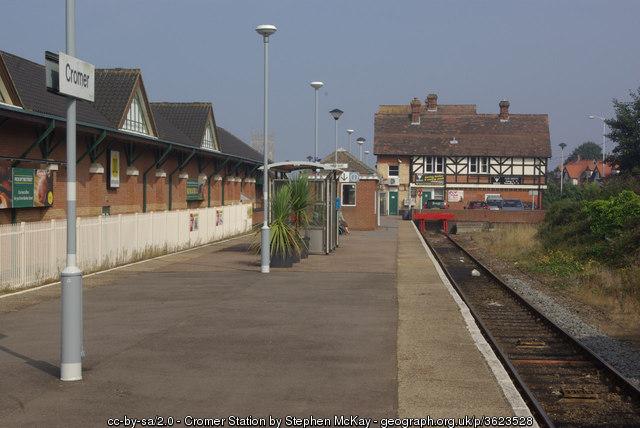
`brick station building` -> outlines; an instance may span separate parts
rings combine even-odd
[[[350,230],[374,230],[377,226],[377,212],[378,208],[377,193],[379,178],[375,170],[358,159],[352,154],[344,149],[339,148],[337,152],[337,166],[344,171],[340,179],[338,194],[340,198],[342,212]],[[333,165],[336,158],[336,152],[333,152],[320,162]],[[359,179],[354,182],[351,172],[357,173]]]
[[[149,103],[140,69],[96,69],[95,102],[77,101],[77,170],[78,216],[85,216],[206,207],[238,203],[242,200],[257,203],[256,176],[263,156],[234,135],[217,125],[212,104],[207,102],[187,103]],[[45,90],[45,66],[0,50],[0,224],[61,218],[66,217],[66,160],[65,133],[66,99]],[[31,174],[34,185],[26,198],[20,195],[19,182],[22,174]]]
[[[403,105],[381,105],[375,115],[374,134],[374,152],[377,157],[378,174],[383,178],[383,192],[381,196],[387,213],[394,214],[410,207],[422,207],[427,199],[445,200],[452,209],[461,209],[473,200],[484,200],[489,195],[498,195],[505,199],[519,199],[530,204],[533,198],[536,207],[541,208],[542,194],[546,188],[546,171],[551,152],[548,119],[547,114],[514,114],[509,111],[510,103],[504,100],[499,102],[497,115],[477,113],[475,104],[455,105],[440,105],[436,94],[430,94],[423,104],[417,97]]]

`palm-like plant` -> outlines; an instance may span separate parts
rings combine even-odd
[[[287,257],[299,254],[301,247],[301,239],[295,227],[290,220],[292,209],[292,201],[291,186],[288,184],[279,189],[273,196],[271,204],[270,245],[271,255],[276,255],[282,257]]]
[[[312,201],[308,177],[305,175],[299,175],[296,179],[292,180],[289,184],[291,191],[291,209],[292,217],[291,219],[294,226],[298,231],[308,225],[310,220],[308,211]]]

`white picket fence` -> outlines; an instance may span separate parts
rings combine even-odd
[[[93,272],[166,253],[182,250],[248,232],[252,228],[251,204],[239,204],[220,207],[121,215],[77,218],[77,263],[83,272]],[[66,220],[52,220],[48,221],[0,225],[0,292],[23,288],[57,280],[66,263]],[[192,215],[197,218],[197,228],[192,226]],[[219,216],[218,211],[222,212],[220,225]]]

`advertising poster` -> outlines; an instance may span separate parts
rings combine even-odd
[[[48,207],[53,204],[54,197],[53,192],[53,177],[51,171],[43,169],[17,168],[0,167],[0,209],[16,208]]]
[[[448,190],[448,202],[460,202],[463,198],[463,190]]]
[[[120,171],[119,152],[112,150],[109,157],[109,188],[119,188],[120,182]]]
[[[216,226],[219,226],[223,225],[223,210],[216,210]]]
[[[197,213],[190,213],[189,226],[189,230],[190,232],[199,230],[199,214]]]
[[[204,183],[200,183],[197,179],[188,179],[186,183],[186,201],[200,201],[204,200]]]

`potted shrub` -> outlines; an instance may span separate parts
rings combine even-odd
[[[310,193],[308,177],[302,174],[289,183],[291,194],[291,221],[300,238],[301,245],[300,252],[301,259],[308,257],[309,239],[307,236],[303,236],[303,232],[309,224],[309,209],[312,203],[312,199]]]
[[[270,239],[271,267],[291,267],[296,256],[300,257],[301,239],[295,227],[290,220],[291,216],[291,187],[287,184],[278,190],[272,198],[271,207]]]

